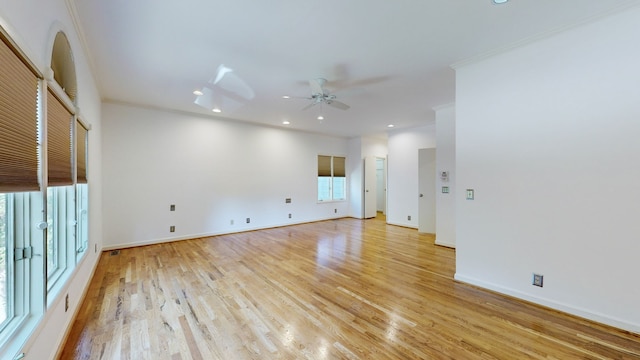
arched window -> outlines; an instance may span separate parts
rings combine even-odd
[[[69,43],[66,36],[63,32],[57,32],[54,42],[50,67],[53,71],[54,79],[69,97],[72,102],[76,104],[77,87],[75,67],[73,56]]]
[[[78,117],[77,108],[78,89],[73,54],[67,36],[60,30],[55,36],[52,50],[50,67],[53,77],[48,79],[48,88],[46,92],[47,173],[47,241],[46,246],[47,290],[54,293],[74,266],[81,255],[85,252],[87,245],[87,230],[88,192],[87,188],[88,128]]]
[[[66,281],[72,274],[78,262],[86,252],[88,244],[88,190],[89,126],[78,117],[78,88],[73,54],[67,36],[62,32],[52,31],[50,69],[45,70],[45,75],[33,64],[0,24],[0,340],[0,354],[6,354],[8,345],[23,344],[50,306],[62,296]],[[46,223],[42,222],[42,212],[46,209]]]

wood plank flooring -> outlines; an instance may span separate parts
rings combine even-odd
[[[88,292],[61,355],[62,359],[427,359],[640,359],[640,336],[570,316],[453,281],[456,252],[435,245],[431,235],[418,234],[416,230],[387,225],[381,220],[341,219],[272,229],[190,240],[121,250],[119,255],[103,254]]]

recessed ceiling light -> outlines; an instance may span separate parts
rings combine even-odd
[[[317,118],[317,120],[324,120],[324,117],[321,115],[320,114]]]
[[[283,99],[290,99],[290,96],[286,95],[282,96]]]
[[[194,89],[193,94],[199,96],[203,95],[203,92],[199,90],[195,90]]]
[[[389,128],[392,128],[396,126],[392,124],[390,124],[386,126]]]
[[[282,122],[283,125],[289,125],[290,123],[290,122],[285,120],[285,121]]]
[[[503,4],[508,2],[508,0],[493,0],[493,3],[496,4]]]
[[[212,111],[216,113],[221,113],[221,110],[218,108],[213,108]]]

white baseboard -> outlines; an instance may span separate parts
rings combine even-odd
[[[387,224],[397,226],[403,227],[407,228],[418,229],[418,227],[413,225],[408,224],[396,223],[387,221]]]
[[[437,245],[451,248],[455,249],[456,248],[456,244],[453,242],[449,242],[441,240],[437,238],[436,237],[435,244]]]
[[[546,307],[573,315],[600,323],[635,333],[640,335],[640,324],[631,323],[627,321],[567,304],[548,299],[535,296],[512,289],[456,273],[454,279],[460,282],[469,284],[517,298]]]
[[[143,246],[193,239],[216,236],[232,234],[280,227],[297,225],[321,221],[333,220],[342,218],[346,218],[343,216],[340,216],[323,219],[309,220],[279,224],[275,224],[267,226],[246,227],[236,230],[226,230],[217,232],[194,234],[190,234],[181,236],[161,238],[151,239],[133,242],[106,245],[101,249],[104,251],[108,251]]]

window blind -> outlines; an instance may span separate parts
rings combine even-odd
[[[0,84],[0,192],[13,192],[36,191],[40,188],[38,178],[38,137],[37,128],[38,118],[37,109],[38,87],[38,76],[25,62],[0,31]]]
[[[345,167],[345,157],[333,157],[333,176],[336,177],[345,177],[346,172]]]
[[[327,177],[328,175],[328,177],[332,176],[331,173],[331,156],[328,156],[318,155],[318,176]]]
[[[47,142],[48,146],[47,150],[48,183],[49,186],[64,186],[73,184],[72,172],[71,141],[72,114],[65,106],[59,98],[49,88],[47,102]]]
[[[88,134],[88,130],[84,127],[80,121],[76,121],[76,161],[77,183],[87,183],[87,152]]]

